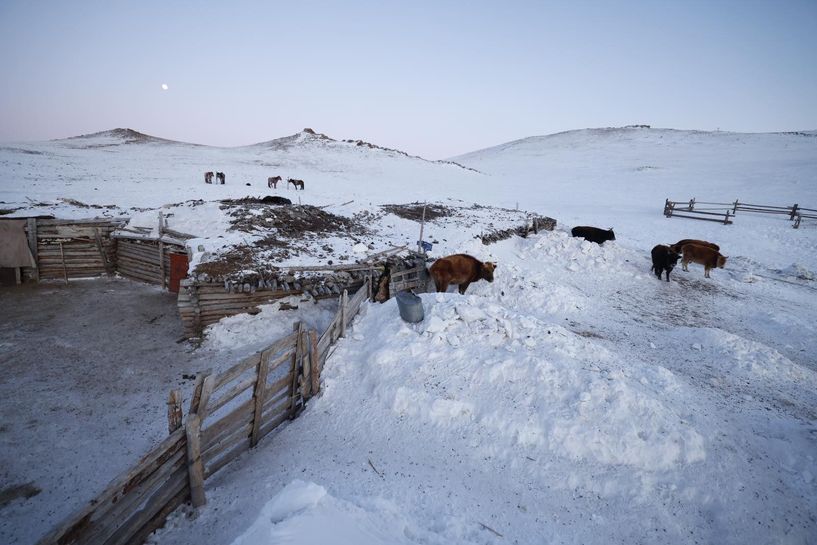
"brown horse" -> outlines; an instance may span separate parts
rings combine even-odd
[[[273,177],[269,177],[268,180],[268,187],[271,188],[277,188],[277,183],[278,183],[282,180],[282,176],[277,176]]]
[[[287,189],[289,186],[289,184],[292,184],[296,190],[300,187],[301,190],[304,190],[304,181],[302,180],[289,178],[287,181]]]
[[[204,173],[204,177],[206,185],[207,184],[212,184],[214,173],[215,172],[209,171]]]
[[[459,293],[463,295],[471,283],[480,280],[485,280],[489,282],[493,282],[496,264],[491,262],[481,262],[468,254],[456,254],[436,260],[429,270],[438,292],[445,292],[450,284],[457,284],[459,288]]]

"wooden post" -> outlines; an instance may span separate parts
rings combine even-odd
[[[200,432],[201,421],[197,413],[188,415],[186,430],[188,474],[192,505],[197,508],[206,504],[206,499],[204,491],[204,472],[203,463],[201,457]]]
[[[170,435],[182,426],[183,413],[182,410],[182,399],[181,390],[175,389],[170,391],[167,404],[168,431]]]
[[[211,374],[205,377],[202,383],[202,386],[200,398],[196,408],[195,414],[200,415],[202,421],[206,416],[207,405],[213,390],[216,376]]]
[[[102,262],[107,274],[111,275],[114,272],[112,264],[108,261],[107,256],[104,251],[101,235],[99,228],[94,228],[95,239],[98,252],[99,252]]]
[[[733,205],[733,215],[736,214],[737,208],[739,204],[739,200],[737,199],[736,199]]]
[[[310,352],[311,345],[309,333],[306,329],[300,330],[297,341],[300,344],[302,357],[302,365],[301,376],[299,380],[301,384],[301,395],[304,400],[308,400],[312,395],[312,382],[311,378],[312,374],[311,370],[312,364],[312,360]]]
[[[161,277],[161,285],[164,290],[167,286],[166,271],[164,259],[164,243],[160,240],[158,243],[159,260]]]
[[[255,387],[253,395],[254,411],[250,446],[253,447],[258,443],[263,409],[263,405],[265,400],[266,386],[269,364],[269,352],[263,352],[260,358],[257,369],[257,375]]]
[[[341,324],[340,337],[345,337],[346,329],[347,328],[348,312],[347,305],[348,307],[348,294],[345,288],[341,297]]]
[[[302,341],[303,323],[300,321],[294,324],[294,329],[297,333],[295,341],[295,349],[293,353],[290,371],[291,374],[290,379],[289,395],[290,405],[289,418],[294,419],[297,415],[299,411],[297,400],[299,391],[298,386],[299,379],[301,375],[301,369],[302,349],[303,345]]]
[[[797,216],[798,205],[799,204],[795,203],[792,208],[790,216],[790,220],[794,221],[796,214]]]
[[[688,210],[691,211],[693,211],[695,202],[695,198],[693,197],[689,202]]]
[[[317,333],[314,329],[309,332],[310,343],[311,377],[310,375],[312,396],[316,395],[320,390],[320,355],[319,357],[317,342],[318,338]]]
[[[64,276],[65,283],[68,284],[68,279],[67,270],[64,253],[63,244],[60,240],[59,244],[61,257]]]
[[[37,222],[36,218],[27,218],[27,234],[29,247],[32,255],[35,262],[35,266],[33,274],[35,281],[39,282],[39,262],[38,257],[37,234]]]
[[[420,231],[419,239],[417,243],[418,247],[418,253],[425,254],[422,245],[424,229],[424,225],[427,203],[424,203]]]

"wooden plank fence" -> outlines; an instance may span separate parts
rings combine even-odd
[[[754,204],[741,202],[737,199],[732,202],[714,202],[698,201],[693,198],[688,201],[677,201],[665,200],[664,213],[666,217],[679,217],[709,221],[713,221],[725,224],[732,224],[732,219],[739,211],[746,212],[788,216],[789,220],[793,221],[793,228],[799,228],[802,219],[817,219],[817,209],[803,208],[796,203],[791,206],[779,206]]]
[[[170,253],[188,254],[183,244],[172,243],[161,239],[150,240],[137,238],[131,238],[121,235],[114,235],[117,242],[117,272],[127,277],[149,283],[168,287],[170,278]]]
[[[183,420],[181,398],[178,391],[171,391],[168,401],[168,437],[138,461],[134,466],[117,477],[97,496],[38,541],[39,545],[141,544],[155,530],[163,525],[168,515],[188,499],[196,507],[206,504],[205,481],[286,421],[296,418],[307,401],[320,391],[320,375],[333,344],[344,335],[349,323],[369,297],[371,290],[368,279],[350,299],[344,290],[339,299],[339,309],[326,331],[319,338],[316,331],[308,331],[301,322],[296,323],[293,332],[219,374],[205,373],[197,377],[187,418]]]
[[[111,238],[111,233],[124,223],[124,219],[99,218],[88,220],[63,220],[28,218],[26,229],[32,251],[38,266],[36,270],[27,269],[25,275],[35,280],[61,279],[67,282],[70,279],[90,277],[114,273],[116,265],[116,243]]]

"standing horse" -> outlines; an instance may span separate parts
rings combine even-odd
[[[205,172],[204,177],[206,185],[207,184],[212,184],[214,173],[211,171],[207,171],[209,172]]]
[[[277,183],[281,182],[283,177],[279,176],[274,176],[276,177],[269,177],[268,180],[268,187],[271,188],[277,188]]]
[[[304,181],[302,180],[289,178],[287,181],[287,189],[289,186],[289,184],[292,184],[296,190],[300,187],[301,190],[304,190]]]
[[[225,174],[222,172],[216,172],[216,179],[221,185],[225,185],[226,179]]]

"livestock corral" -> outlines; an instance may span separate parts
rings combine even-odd
[[[363,302],[376,296],[381,302],[401,290],[426,291],[426,254],[403,245],[372,253],[352,264],[292,266],[280,267],[273,262],[253,261],[258,270],[247,270],[247,262],[231,263],[229,252],[223,259],[202,263],[199,270],[188,273],[188,263],[195,252],[188,242],[195,236],[170,229],[160,212],[157,230],[133,225],[125,217],[66,220],[40,218],[6,221],[20,229],[34,262],[18,263],[16,278],[23,298],[36,280],[57,282],[66,288],[61,297],[71,297],[70,285],[80,279],[118,275],[179,293],[177,305],[183,338],[201,340],[205,328],[230,315],[259,312],[263,306],[279,300],[283,318],[286,308],[299,308],[288,301],[314,302],[333,299],[337,300],[335,319],[310,331],[300,322],[295,331],[219,375],[212,370],[192,370],[189,363],[199,359],[169,354],[168,370],[181,370],[183,388],[170,390],[167,425],[171,435],[119,477],[89,504],[41,539],[40,543],[137,543],[163,523],[166,516],[189,497],[196,506],[203,503],[203,481],[271,431],[298,414],[298,408],[320,389],[319,373],[333,342],[342,336]],[[555,228],[554,219],[528,215],[519,226],[477,233],[476,239],[483,244]],[[20,474],[3,492],[9,502],[26,494],[39,495],[43,490]],[[121,288],[121,281],[103,280],[102,299]],[[174,318],[164,311],[147,322],[166,324]],[[182,398],[192,396],[188,419],[183,419]],[[149,429],[148,437],[155,437],[155,422],[147,427],[137,423],[135,431]],[[435,219],[433,206],[427,217],[419,221],[431,227]],[[213,425],[204,424],[206,416],[224,413]],[[399,213],[412,208],[395,205],[390,209]],[[137,311],[139,306],[131,303],[124,308]],[[225,353],[217,367],[224,369]],[[41,475],[36,480],[53,483]],[[294,312],[290,321],[303,313]],[[211,394],[215,401],[207,405]]]

